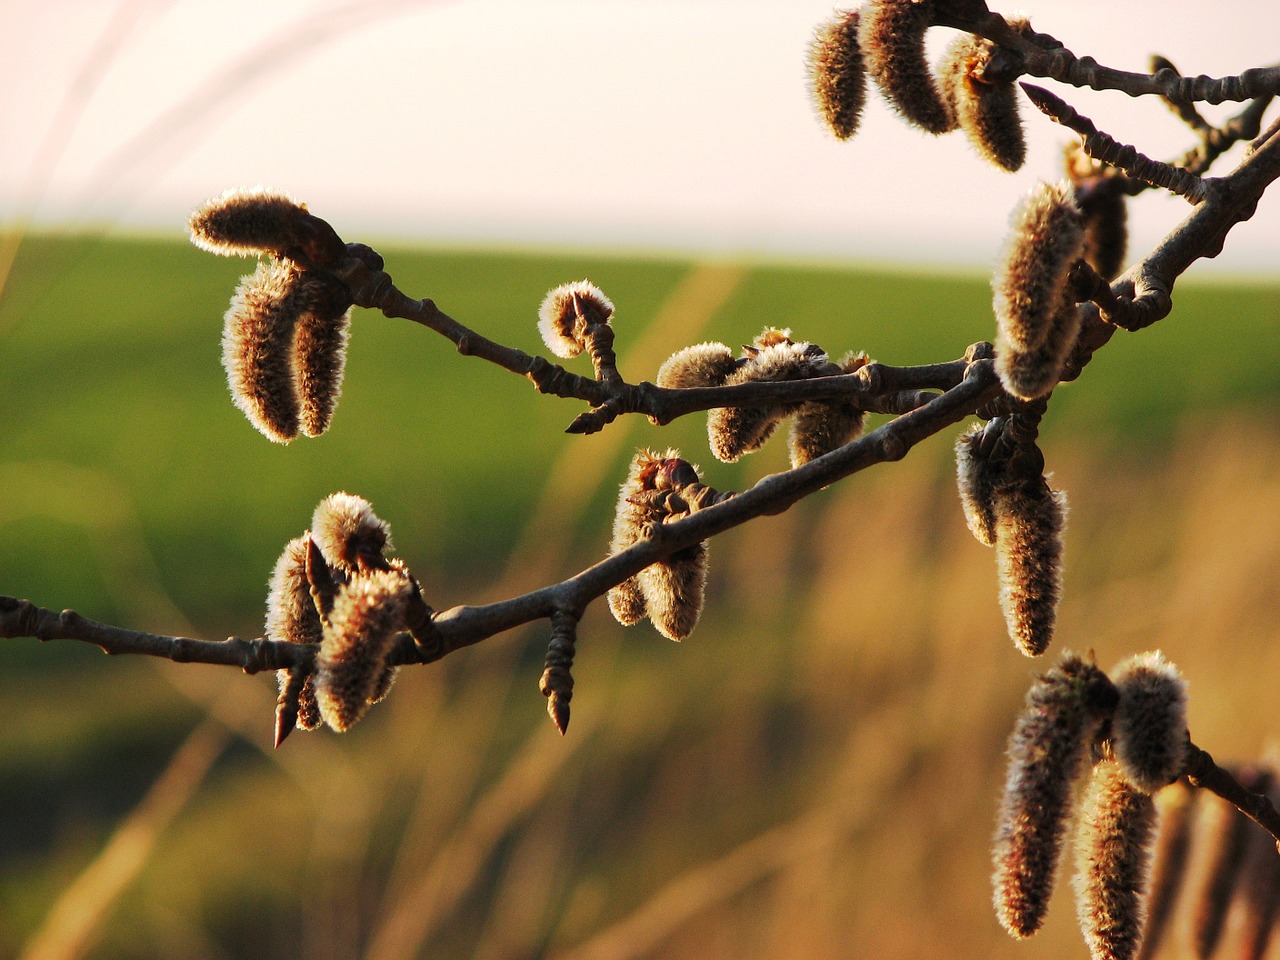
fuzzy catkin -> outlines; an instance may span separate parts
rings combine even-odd
[[[547,347],[556,355],[565,358],[576,357],[587,345],[586,333],[589,327],[608,323],[614,312],[614,306],[598,287],[585,279],[561,285],[548,292],[540,307],[538,328]]]
[[[206,202],[191,215],[189,226],[192,242],[202,249],[222,256],[252,256],[269,253],[279,255],[298,242],[306,212],[306,207],[284,193],[262,186],[247,189],[233,188]]]
[[[1081,256],[1083,248],[1083,225],[1072,187],[1067,183],[1051,184],[1041,182],[1029,192],[1013,214],[1010,234],[994,275],[994,307],[998,328],[997,353],[1031,351],[1044,342],[1061,310],[1071,268]]]
[[[388,570],[355,575],[340,591],[333,608],[317,660],[316,697],[324,720],[334,731],[345,732],[362,718],[376,695],[385,692],[383,686],[390,652],[402,627],[403,614],[412,588],[410,582],[396,571]]]
[[[1041,926],[1049,903],[1064,835],[1070,818],[1072,793],[1107,710],[1114,704],[1114,689],[1097,665],[1074,654],[1067,654],[1032,686],[1008,744],[1009,763],[993,847],[993,900],[998,919],[1011,935],[1020,939],[1030,936]]]
[[[1078,184],[1076,188],[1077,203],[1082,213],[1084,229],[1083,257],[1105,281],[1111,282],[1119,275],[1123,267],[1128,244],[1127,199],[1120,176],[1097,177],[1086,185]]]
[[[811,401],[800,404],[793,419],[789,437],[790,460],[793,469],[841,447],[855,439],[862,433],[865,422],[865,412],[852,400]],[[830,375],[850,374],[869,363],[870,359],[864,352],[850,352],[829,370]]]
[[[651,623],[664,636],[674,641],[680,641],[689,636],[698,622],[704,604],[707,562],[707,548],[705,542],[700,542],[644,569],[636,577]]]
[[[1000,587],[999,599],[1010,637],[1026,656],[1038,656],[1047,649],[1052,640],[1061,588],[1062,536],[1067,510],[1065,492],[1051,490],[1041,477],[1027,483],[999,487],[994,495],[997,566]]]
[[[1119,700],[1111,727],[1111,737],[1116,757],[1124,774],[1137,789],[1152,793],[1173,782],[1184,770],[1188,739],[1186,682],[1177,669],[1157,651],[1130,657],[1112,671],[1112,678],[1119,692]]]
[[[721,385],[743,362],[734,358],[733,351],[727,345],[716,342],[705,342],[684,348],[672,354],[660,367],[655,378],[656,386],[669,389],[679,389],[716,386]]]
[[[263,261],[254,273],[242,279],[226,313],[222,343],[223,364],[234,403],[258,430],[274,442],[287,443],[297,436],[300,425],[300,405],[292,365],[294,333],[301,303],[295,295],[302,272],[285,261]]]
[[[995,492],[1004,479],[1004,467],[984,456],[980,447],[986,425],[978,422],[956,440],[957,486],[967,527],[979,542],[987,546],[994,546],[996,542]]]
[[[1144,920],[1144,903],[1150,871],[1150,854],[1157,819],[1152,796],[1135,788],[1112,762],[1099,763],[1081,809],[1076,838],[1076,871],[1074,882],[1079,922],[1093,960],[1133,960],[1140,946]]]
[[[316,506],[311,524],[312,538],[330,567],[349,574],[363,565],[383,566],[382,551],[391,546],[389,525],[374,514],[371,504],[364,498],[339,491],[328,496]]]
[[[858,43],[859,15],[856,11],[841,11],[819,25],[809,49],[807,62],[810,92],[821,117],[838,140],[848,140],[856,134],[866,98],[866,82],[862,56]]]
[[[269,640],[293,643],[320,643],[323,636],[321,621],[312,599],[305,565],[310,535],[305,534],[288,542],[276,563],[270,581],[264,635]],[[313,730],[323,722],[315,700],[314,674],[306,678],[299,695],[297,725],[305,730]],[[282,669],[276,672],[282,694],[290,682],[290,670]]]
[[[858,42],[867,71],[878,86],[882,94],[904,119],[932,134],[942,134],[955,128],[955,119],[938,91],[928,65],[925,49],[925,33],[934,18],[934,0],[870,0],[860,14]]]
[[[1053,316],[1043,340],[1035,346],[1022,351],[1006,343],[996,359],[996,371],[1003,387],[1008,393],[1025,400],[1039,399],[1053,390],[1061,380],[1063,368],[1078,338],[1081,327],[1081,314],[1069,290],[1064,289],[1056,312]]]
[[[318,437],[328,429],[340,395],[346,359],[351,300],[349,290],[345,285],[323,273],[305,273],[297,291],[302,307],[296,324],[294,366],[301,407],[300,428],[307,437]]]
[[[1020,169],[1025,161],[1026,147],[1021,120],[1018,112],[1017,89],[1013,82],[988,82],[982,74],[982,69],[989,61],[995,46],[990,40],[964,33],[949,47],[939,66],[939,87],[960,129],[964,131],[979,155],[993,164],[1011,172]]]

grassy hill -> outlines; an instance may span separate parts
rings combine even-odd
[[[585,620],[570,737],[554,737],[535,688],[545,638],[526,630],[403,677],[389,702],[349,736],[299,735],[271,754],[271,678],[102,656],[74,645],[13,641],[0,646],[0,698],[9,713],[0,764],[0,955],[12,955],[167,769],[171,807],[144,807],[138,873],[117,866],[123,899],[72,901],[73,910],[108,901],[93,957],[284,956],[542,956],[592,942],[602,956],[845,956],[934,956],[960,938],[959,956],[1079,956],[1066,895],[1037,946],[1010,944],[990,921],[985,856],[1004,739],[1033,665],[1012,651],[998,616],[991,556],[964,532],[949,475],[950,438],[937,437],[901,464],[888,465],[714,542],[709,609],[696,635],[677,648],[642,626],[625,632],[598,609]],[[282,544],[305,528],[317,500],[341,488],[370,498],[437,607],[494,599],[562,578],[603,553],[617,483],[635,445],[680,446],[718,488],[740,488],[785,462],[776,446],[733,466],[711,461],[700,416],[661,431],[640,420],[582,439],[561,432],[581,406],[547,396],[411,324],[357,311],[343,398],[330,434],[282,447],[267,443],[230,404],[220,363],[221,315],[246,262],[216,259],[180,243],[37,237],[26,243],[0,307],[0,591],[126,626],[207,636],[259,634],[266,579]],[[1059,390],[1045,428],[1046,457],[1074,504],[1060,648],[1097,648],[1102,665],[1159,645],[1192,676],[1193,731],[1213,750],[1254,756],[1274,727],[1262,706],[1275,696],[1279,491],[1280,283],[1180,284],[1173,317],[1138,335],[1118,335],[1078,381]],[[986,279],[798,267],[382,249],[396,283],[492,338],[540,353],[535,311],[548,287],[587,275],[614,300],[623,374],[647,380],[671,350],[708,338],[738,345],[767,325],[785,326],[837,353],[858,348],[894,365],[946,360],[993,333]]]

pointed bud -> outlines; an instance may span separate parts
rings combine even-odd
[[[192,214],[189,223],[192,243],[202,249],[222,256],[255,256],[268,253],[279,255],[299,243],[306,231],[307,208],[284,193],[260,186],[246,189],[233,188],[226,191],[219,197],[209,200]]]
[[[547,294],[539,310],[539,330],[547,346],[555,355],[565,358],[575,357],[588,346],[587,332],[590,327],[607,325],[614,312],[614,306],[598,287],[585,279],[556,287]]]
[[[292,366],[294,335],[300,304],[294,293],[303,274],[286,261],[265,261],[259,264],[254,274],[243,278],[226,313],[223,337],[223,363],[234,402],[260,432],[275,442],[287,443],[298,435],[300,421],[300,407]]]
[[[1093,960],[1133,960],[1140,946],[1143,923],[1143,907],[1150,870],[1150,856],[1156,820],[1154,804],[1150,795],[1133,787],[1114,763],[1099,763],[1082,807],[1076,838],[1076,865],[1075,886],[1078,918]]]
[[[557,610],[551,615],[552,633],[545,659],[545,668],[540,680],[539,689],[547,701],[548,714],[562,736],[566,733],[570,718],[570,705],[574,684],[571,670],[575,654],[577,617],[565,611]]]
[[[270,582],[264,633],[268,640],[293,643],[320,643],[322,639],[321,621],[311,595],[306,569],[309,536],[305,534],[288,543],[276,563]],[[296,696],[297,724],[304,730],[313,730],[322,723],[315,699],[313,675],[301,679]],[[282,698],[293,680],[290,669],[276,671]]]
[[[1019,170],[1025,161],[1026,147],[1017,102],[1017,88],[1012,80],[992,81],[985,72],[999,48],[990,41],[972,34],[962,34],[948,49],[939,67],[939,85],[960,129],[964,131],[980,156],[1009,172]]]
[[[980,449],[986,425],[978,422],[958,438],[956,445],[957,485],[967,526],[977,540],[988,547],[996,544],[996,524],[995,501],[996,489],[1006,480],[1003,464],[993,463]]]
[[[367,568],[376,569],[386,567],[386,562],[382,556],[383,550],[391,546],[389,525],[374,514],[370,503],[363,498],[340,491],[327,497],[315,509],[311,523],[312,537],[329,566],[348,574],[356,570]]]
[[[866,84],[861,52],[858,46],[859,14],[855,11],[839,11],[830,19],[819,25],[808,53],[808,69],[810,90],[816,107],[828,127],[838,140],[848,140],[856,133],[866,97]]]
[[[741,362],[734,358],[732,350],[725,344],[714,342],[707,342],[684,348],[671,355],[658,370],[655,380],[657,386],[670,389],[677,389],[716,386],[723,384],[727,377],[737,369]]]
[[[801,404],[794,417],[789,439],[791,466],[795,468],[841,447],[855,439],[862,433],[865,421],[865,413],[853,399],[809,402]],[[866,353],[850,353],[833,366],[830,375],[850,374],[871,362]]]
[[[929,69],[925,49],[925,33],[934,20],[935,0],[870,0],[860,14],[858,41],[866,68],[885,98],[906,120],[932,134],[942,134],[955,128],[955,119],[939,93]]]
[[[1013,937],[1026,938],[1041,926],[1049,903],[1065,830],[1070,819],[1073,789],[1085,768],[1086,758],[1108,711],[1114,706],[1116,692],[1104,674],[1090,661],[1070,653],[1032,686],[1008,744],[1009,765],[993,848],[994,905],[1000,922]]]
[[[301,406],[300,423],[302,432],[309,437],[318,437],[328,429],[340,394],[345,364],[350,317],[351,295],[348,287],[325,273],[305,273],[296,293],[302,306],[296,325],[294,364]]]
[[[404,576],[392,569],[357,573],[340,591],[327,626],[317,662],[316,695],[325,723],[338,732],[346,731],[364,715],[383,681],[389,657],[403,624],[403,615],[412,585]]]
[[[1111,728],[1111,737],[1116,757],[1125,775],[1137,789],[1152,793],[1173,782],[1184,772],[1188,739],[1186,682],[1177,669],[1158,652],[1135,655],[1119,665],[1112,672],[1113,681],[1119,691],[1120,697]]]
[[[1052,185],[1041,182],[1027,196],[1013,214],[1010,235],[994,277],[994,306],[998,327],[997,352],[1029,352],[1045,341],[1061,309],[1071,269],[1083,252],[1082,219],[1070,185],[1063,183]]]

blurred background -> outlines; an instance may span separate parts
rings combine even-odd
[[[376,245],[398,284],[494,339],[537,353],[536,309],[548,287],[587,275],[615,301],[621,372],[648,380],[671,351],[706,338],[737,345],[772,323],[838,353],[859,348],[892,365],[950,360],[993,332],[988,274],[1010,209],[1034,179],[1059,177],[1062,132],[1029,116],[1030,160],[1018,176],[991,171],[957,135],[933,140],[903,127],[873,95],[858,139],[836,145],[817,123],[804,93],[804,53],[825,3],[502,3],[157,3],[59,4],[0,10],[0,277],[0,592],[126,627],[212,638],[260,635],[268,574],[322,496],[341,489],[370,498],[436,607],[492,601],[564,578],[604,555],[617,488],[636,445],[679,447],[718,489],[741,489],[786,465],[781,441],[733,466],[711,459],[701,416],[658,429],[635,417],[588,438],[561,433],[581,408],[457,352],[425,329],[357,310],[343,400],[325,437],[272,446],[231,406],[219,360],[222,311],[247,263],[210,257],[185,242],[188,211],[229,186],[263,182],[291,192],[348,238]],[[599,604],[581,626],[572,728],[560,739],[537,691],[547,631],[517,630],[401,676],[390,698],[349,734],[301,733],[271,750],[275,679],[21,639],[0,644],[0,955],[33,958],[572,958],[1083,957],[1065,879],[1043,931],[1027,944],[1008,939],[990,909],[989,850],[1007,736],[1038,663],[1015,652],[997,608],[994,558],[963,527],[946,433],[889,464],[713,541],[707,612],[691,639],[676,646],[643,625],[624,631]],[[1115,338],[1078,381],[1056,392],[1042,441],[1053,479],[1070,497],[1065,598],[1053,650],[1095,650],[1104,669],[1141,650],[1162,649],[1189,677],[1192,736],[1222,760],[1260,757],[1277,736],[1280,530],[1280,219],[1269,196],[1213,263],[1198,264],[1178,287],[1174,315],[1149,330]],[[1034,26],[1107,63],[1138,70],[1158,51],[1188,72],[1229,73],[1273,60],[1277,12],[1264,1],[1231,3],[1217,24],[1176,0],[1159,20],[1095,2],[1027,7]],[[1072,101],[1119,138],[1166,157],[1191,143],[1162,105],[1095,94]],[[1180,201],[1150,195],[1132,205],[1136,255],[1186,215]]]

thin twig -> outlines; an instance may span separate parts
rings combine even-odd
[[[1185,774],[1193,786],[1208,790],[1233,805],[1265,830],[1275,839],[1280,851],[1280,813],[1266,794],[1249,791],[1230,773],[1217,765],[1210,754],[1193,743],[1189,743]]]

